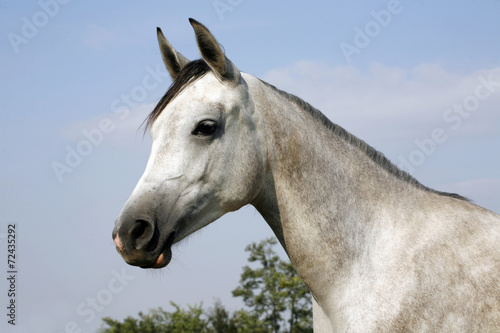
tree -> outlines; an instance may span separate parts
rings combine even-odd
[[[108,326],[101,329],[100,333],[163,333],[168,332],[174,333],[197,332],[205,332],[207,325],[206,319],[201,318],[204,314],[202,306],[188,306],[187,311],[173,302],[170,303],[176,310],[170,313],[165,311],[161,308],[152,310],[146,315],[139,311],[139,319],[128,317],[121,323],[110,318],[103,318],[104,323]]]
[[[281,260],[273,249],[277,242],[273,237],[257,243],[253,243],[246,247],[246,251],[250,252],[248,261],[260,264],[258,268],[244,267],[240,282],[240,286],[233,290],[233,296],[242,297],[246,306],[250,308],[252,313],[258,314],[267,332],[280,332],[281,327],[283,332],[312,332],[312,306],[308,289],[299,277],[291,263]],[[287,326],[284,316],[289,317]]]
[[[204,332],[208,323],[202,317],[204,314],[201,304],[200,306],[188,306],[188,310],[183,309],[175,303],[171,302],[171,303],[176,309],[176,311],[172,313],[167,313],[166,317],[167,319],[166,329],[164,332],[178,333],[193,332]]]
[[[283,273],[280,279],[279,284],[280,289],[287,291],[287,297],[285,297],[285,302],[286,308],[290,311],[289,326],[288,333],[312,332],[312,304],[309,290],[298,275],[295,269],[291,263],[282,261],[280,264],[280,268]]]
[[[208,310],[207,315],[207,333],[238,333],[238,327],[234,318],[235,317],[230,317],[230,313],[226,310],[219,300],[217,300],[212,308]]]

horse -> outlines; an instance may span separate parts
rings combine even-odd
[[[390,162],[384,155],[331,121],[319,111],[306,102],[238,69],[227,57],[212,33],[200,23],[190,18],[201,58],[192,62],[173,48],[158,27],[157,34],[162,57],[173,83],[144,122],[152,140],[151,153],[144,172],[116,221],[112,236],[117,249],[126,263],[144,268],[163,268],[172,258],[172,245],[219,218],[248,204],[253,205],[269,225],[312,295],[314,331],[319,332],[500,332],[500,215],[472,203],[460,195],[442,192],[428,188]]]

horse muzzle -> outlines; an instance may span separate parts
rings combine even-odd
[[[134,218],[135,217],[120,217],[115,223],[115,227],[112,234],[117,250],[126,262],[131,265],[138,266],[142,268],[161,268],[167,266],[172,257],[171,247],[174,242],[176,233],[175,229],[169,233],[167,237],[162,240],[157,223],[152,219],[142,216]]]

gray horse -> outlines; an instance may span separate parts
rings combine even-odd
[[[209,30],[191,18],[202,59],[191,62],[174,49],[158,28],[158,37],[163,60],[174,82],[146,121],[153,141],[151,153],[146,169],[116,222],[113,237],[118,250],[127,263],[145,268],[162,268],[170,262],[172,245],[225,214],[250,203],[258,210],[270,226],[313,296],[315,330],[321,332],[500,332],[500,216],[471,203],[459,195],[439,192],[426,187],[391,163],[380,153],[326,118],[322,113],[305,102],[237,69],[227,57]]]

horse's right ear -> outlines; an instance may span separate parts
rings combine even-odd
[[[234,82],[239,83],[241,75],[239,71],[236,67],[225,55],[223,50],[208,28],[194,19],[190,18],[189,20],[195,32],[195,35],[199,50],[202,56],[203,60],[207,63],[217,76],[227,82]]]
[[[163,34],[160,28],[157,28],[157,35],[160,49],[164,63],[173,80],[175,80],[178,74],[181,70],[189,61],[189,60],[180,53],[174,49],[172,45],[168,41]]]

